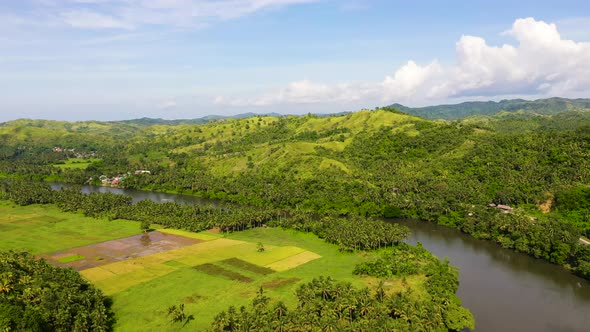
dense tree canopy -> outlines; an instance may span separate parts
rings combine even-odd
[[[455,331],[474,327],[474,319],[470,312],[461,306],[460,301],[454,294],[458,286],[457,271],[446,262],[441,262],[421,247],[414,247],[405,244],[395,247],[376,260],[356,267],[354,273],[381,278],[396,276],[426,275],[426,295],[417,295],[411,287],[403,291],[386,293],[383,282],[372,288],[357,288],[346,282],[339,282],[330,278],[320,277],[300,286],[296,292],[298,305],[291,309],[281,302],[274,302],[264,295],[262,288],[250,308],[242,307],[238,309],[231,307],[217,316],[211,326],[212,331],[324,331],[328,330],[339,331]],[[408,264],[414,267],[408,269]]]
[[[74,270],[55,267],[42,260],[37,259],[25,252],[0,252],[0,331],[107,331],[112,330],[113,316],[110,310],[110,302],[100,291],[86,281]]]

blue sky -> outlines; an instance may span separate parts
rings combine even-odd
[[[144,117],[193,118],[211,114],[234,114],[248,112],[275,112],[288,114],[341,112],[386,105],[396,102],[412,106],[519,97],[532,99],[550,96],[590,97],[590,3],[585,1],[469,1],[292,0],[7,0],[0,3],[0,122],[24,117],[66,120],[112,120]]]

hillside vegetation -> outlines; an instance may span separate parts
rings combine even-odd
[[[542,115],[552,115],[563,112],[570,111],[590,110],[590,99],[549,98],[530,101],[521,99],[503,100],[499,102],[488,101],[484,102],[466,102],[458,104],[445,105],[441,105],[413,108],[396,104],[390,106],[404,112],[430,119],[458,119],[478,115],[493,115],[501,112],[514,113],[519,112]]]
[[[417,218],[436,222],[555,263],[563,264],[583,276],[590,276],[590,252],[578,243],[579,234],[590,235],[590,208],[585,197],[590,181],[590,112],[572,111],[550,115],[531,114],[526,112],[481,116],[458,121],[431,121],[386,108],[328,117],[311,115],[296,117],[259,116],[242,119],[223,119],[200,125],[137,125],[126,123],[71,123],[23,120],[4,124],[0,130],[3,139],[0,170],[5,176],[100,184],[99,176],[114,177],[122,174],[125,180],[117,185],[132,188],[187,193],[245,204],[312,212],[318,214],[356,215]],[[83,168],[55,167],[70,157],[64,152],[52,152],[54,145],[85,151],[96,150],[98,159]],[[488,204],[507,205],[515,209],[507,213]],[[149,174],[133,174],[135,170],[150,170]]]

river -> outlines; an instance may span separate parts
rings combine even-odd
[[[524,254],[505,249],[490,241],[479,240],[453,229],[426,222],[414,221],[401,222],[413,231],[408,242],[412,243],[421,242],[427,250],[441,258],[448,257],[452,265],[460,269],[460,285],[456,295],[463,301],[463,305],[473,312],[476,322],[476,331],[590,331],[590,282],[573,275],[561,267],[531,257]]]
[[[585,332],[590,331],[590,282],[575,276],[562,268],[511,250],[504,249],[492,242],[475,239],[458,231],[427,222],[413,221],[395,221],[410,227],[412,234],[407,242],[412,243],[421,242],[426,249],[441,258],[448,257],[452,265],[457,266],[460,271],[460,284],[457,294],[467,308],[475,315],[477,332],[517,331],[544,331]],[[134,202],[144,199],[149,199],[157,202],[174,201],[191,204],[215,204],[215,202],[191,196],[102,187],[84,186],[82,192],[110,192],[129,195],[133,197]],[[54,190],[62,185],[52,184]]]

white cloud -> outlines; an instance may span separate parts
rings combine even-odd
[[[135,27],[132,23],[110,16],[87,10],[73,10],[61,13],[61,17],[65,23],[73,27],[77,28],[104,29],[102,28],[117,29],[131,29]]]
[[[111,29],[125,29],[138,28],[144,25],[160,25],[164,26],[197,28],[206,26],[217,21],[235,19],[261,11],[293,5],[317,2],[323,0],[126,0],[122,1],[106,0],[37,0],[41,7],[37,9],[46,14],[43,23],[50,24],[60,21],[74,28]],[[26,16],[16,16],[13,18],[30,23],[38,23]]]
[[[473,36],[463,35],[456,44],[456,59],[454,64],[444,65],[435,60],[423,66],[411,61],[380,82],[358,82],[330,85],[307,81],[295,82],[280,90],[247,99],[218,97],[216,101],[218,105],[251,106],[264,106],[280,104],[339,103],[347,101],[363,101],[367,104],[378,102],[385,104],[396,102],[415,104],[444,101],[469,97],[487,98],[516,95],[525,96],[577,96],[590,93],[590,43],[568,40],[561,37],[555,24],[550,24],[530,18],[516,19],[510,30],[504,33],[515,38],[516,45],[489,46],[484,38]]]
[[[437,61],[434,61],[428,65],[422,67],[418,65],[413,61],[409,61],[406,65],[397,70],[393,76],[386,76],[384,80],[381,84],[381,88],[383,91],[383,98],[410,97],[419,93],[423,93],[422,88],[428,79],[441,74],[443,70]]]
[[[249,15],[260,11],[279,8],[290,5],[309,3],[320,1],[321,0],[128,0],[127,5],[119,7],[116,11],[129,22],[136,25],[160,25],[196,28],[206,26],[216,21],[234,19]]]
[[[61,26],[66,25],[74,28],[91,29],[138,29],[147,25],[155,25],[171,27],[194,28],[201,28],[220,21],[234,19],[253,14],[257,12],[281,8],[286,6],[318,2],[323,0],[30,0],[35,4],[29,12],[11,13],[0,9],[0,26]]]
[[[345,104],[352,103],[363,100],[366,96],[374,94],[373,87],[362,83],[343,83],[334,85],[320,84],[305,79],[300,81],[292,82],[288,86],[277,91],[250,98],[232,98],[228,99],[223,96],[218,96],[213,99],[213,104],[220,106],[231,106],[235,107],[246,106],[253,106],[262,107],[280,104],[317,104],[326,103]]]

